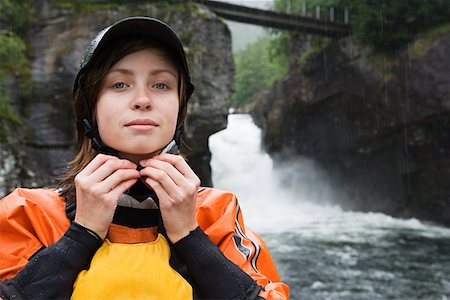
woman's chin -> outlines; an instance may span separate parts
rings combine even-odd
[[[141,151],[129,151],[129,150],[126,152],[118,152],[118,155],[120,158],[127,159],[136,163],[144,159],[147,159],[154,156],[158,154],[160,150],[159,149],[155,151],[154,152],[154,148],[153,151],[142,151],[142,148]]]

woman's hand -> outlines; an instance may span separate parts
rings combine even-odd
[[[142,177],[145,177],[145,183],[151,187],[156,193],[159,199],[159,205],[167,235],[171,242],[174,243],[186,236],[198,226],[196,218],[196,201],[198,189],[200,185],[200,180],[181,156],[169,154],[162,154],[146,160],[141,161],[140,164],[144,167],[140,172]]]
[[[75,178],[76,196],[77,207],[75,221],[98,234],[103,240],[106,236],[109,226],[112,221],[119,197],[134,184],[141,175],[136,169],[136,165],[128,160],[120,159],[114,156],[110,156],[102,154],[98,154]]]

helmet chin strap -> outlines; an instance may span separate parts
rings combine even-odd
[[[185,127],[184,121],[180,126],[177,126],[173,140],[174,140],[179,149],[181,149],[182,146],[181,143],[182,136],[184,135]]]
[[[84,135],[90,139],[92,148],[98,152],[101,153],[109,155],[117,156],[117,151],[114,149],[107,146],[102,142],[98,133],[98,131],[93,125],[92,126],[90,121],[85,118],[77,121],[77,126],[78,130],[82,130],[84,131]]]

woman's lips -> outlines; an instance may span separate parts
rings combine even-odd
[[[150,129],[155,127],[159,125],[151,119],[137,119],[130,122],[125,125],[126,127],[130,127],[134,129]]]

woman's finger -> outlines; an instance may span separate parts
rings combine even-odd
[[[162,183],[169,183],[166,178],[163,177],[166,175],[178,186],[183,186],[186,179],[182,173],[178,170],[171,164],[167,162],[155,159],[151,159],[146,162],[142,171],[141,169],[141,174],[144,176],[150,176],[155,179],[159,180],[160,179]],[[164,173],[159,173],[151,171],[152,169],[161,171]],[[147,175],[145,171],[152,172]],[[150,168],[147,171],[146,168]]]
[[[140,162],[142,166],[147,166],[152,167],[163,170],[170,176],[177,186],[181,187],[184,189],[190,189],[194,188],[197,189],[200,185],[200,180],[184,159],[180,155],[164,154],[151,159],[146,160]]]
[[[158,198],[170,198],[166,191],[159,182],[149,177],[146,177],[144,180],[145,183],[153,189],[158,196]]]
[[[167,194],[169,198],[181,198],[182,196],[180,192],[180,188],[166,172],[162,170],[156,168],[150,167],[146,167],[140,171],[141,176],[149,179],[157,183],[152,184],[154,185],[158,184],[158,186],[154,189],[158,196],[158,197],[162,197],[163,195],[158,193],[157,188],[160,187],[164,190],[164,194]],[[152,188],[154,187],[150,185]]]
[[[119,159],[115,160],[109,160],[105,162],[100,166],[93,172],[91,173],[90,177],[92,181],[96,182],[100,182],[104,180],[110,176],[115,172],[118,170],[125,169],[129,169],[136,170],[137,166],[133,163],[127,160]]]
[[[134,183],[141,176],[140,172],[134,169],[119,169],[115,171],[111,174],[111,175],[104,179],[102,183],[102,187],[106,193],[110,192],[114,192],[115,194],[115,191],[122,193],[127,190],[126,189],[122,189],[123,185],[122,183],[127,182],[134,179]]]
[[[141,165],[143,166],[149,162],[155,160],[163,161],[168,163],[173,166],[185,177],[192,178],[197,177],[193,170],[191,168],[187,163],[183,157],[179,155],[167,154],[161,154],[150,159],[141,161]]]
[[[97,154],[92,160],[83,170],[78,173],[83,176],[88,176],[92,174],[94,172],[102,165],[107,161],[112,160],[119,160],[119,158],[118,157],[102,154]]]
[[[109,193],[114,197],[118,197],[133,186],[136,182],[136,181],[140,179],[137,178],[132,178],[121,182],[112,189],[111,190]]]

